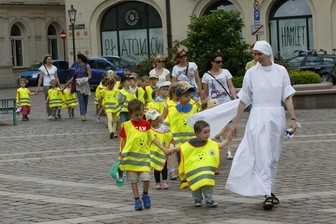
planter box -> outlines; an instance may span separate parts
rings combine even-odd
[[[319,84],[315,84],[295,85],[293,86],[296,91],[297,91],[294,96],[293,98],[294,104],[295,109],[311,109],[332,108],[336,108],[336,88],[331,84],[333,83],[323,83]]]

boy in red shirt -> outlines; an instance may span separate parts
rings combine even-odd
[[[120,134],[120,153],[121,163],[119,167],[121,171],[126,171],[126,178],[131,184],[133,195],[135,199],[135,210],[142,210],[142,203],[147,210],[151,207],[151,200],[148,193],[150,182],[150,172],[151,168],[150,163],[150,151],[149,146],[152,142],[157,145],[160,149],[166,153],[168,149],[161,145],[159,141],[155,139],[153,131],[151,129],[151,124],[147,121],[143,119],[144,111],[144,105],[139,99],[134,99],[129,102],[128,107],[129,114],[132,119],[123,123],[122,122]],[[141,180],[143,183],[143,187],[142,202],[140,199],[139,195],[138,184]]]

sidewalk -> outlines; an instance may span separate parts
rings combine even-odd
[[[215,198],[219,205],[217,208],[194,208],[190,192],[178,189],[179,181],[169,181],[170,189],[166,191],[154,189],[154,176],[152,176],[150,195],[152,199],[152,209],[134,212],[134,202],[129,184],[121,188],[116,187],[114,181],[109,176],[110,166],[117,160],[119,139],[110,139],[105,123],[95,123],[94,95],[90,96],[88,117],[88,121],[80,121],[77,107],[75,112],[77,116],[75,119],[68,119],[66,110],[62,111],[63,119],[59,121],[48,121],[46,115],[43,92],[36,96],[31,96],[32,106],[30,121],[24,123],[18,116],[18,125],[13,127],[10,115],[0,115],[0,223],[43,223],[48,224],[83,223],[87,224],[110,223],[139,224],[144,223],[189,223],[233,224],[300,223],[336,223],[336,165],[335,161],[336,155],[335,145],[336,139],[336,109],[312,110],[297,110],[297,119],[303,126],[293,140],[285,140],[274,191],[280,199],[280,204],[275,206],[272,211],[263,211],[262,206],[263,197],[242,197],[228,191],[224,188],[232,161],[225,160],[225,150],[221,152],[220,175],[216,176]],[[245,113],[241,123],[239,138],[234,140],[232,145],[234,153],[243,134],[248,113]],[[15,96],[15,89],[0,89],[0,94],[2,98]]]

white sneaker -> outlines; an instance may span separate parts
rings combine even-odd
[[[54,118],[51,114],[48,118],[48,120],[52,120]]]
[[[100,117],[96,117],[96,122],[99,123],[100,123]]]

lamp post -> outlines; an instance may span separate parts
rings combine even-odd
[[[75,39],[74,26],[76,19],[76,14],[77,10],[75,9],[74,8],[72,4],[71,7],[68,11],[70,21],[71,25],[72,32],[73,48],[73,54],[74,64],[76,61],[76,55],[75,51],[76,53],[75,44]]]

